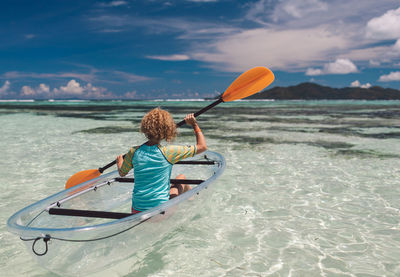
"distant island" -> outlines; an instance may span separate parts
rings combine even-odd
[[[380,86],[375,86],[368,88],[351,87],[341,88],[334,88],[320,85],[313,83],[302,83],[298,85],[286,87],[275,87],[253,95],[247,98],[249,100],[265,99],[288,100],[347,100],[351,99],[358,100],[400,100],[400,90],[378,87]]]

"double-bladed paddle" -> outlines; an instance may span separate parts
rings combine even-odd
[[[249,70],[240,75],[226,90],[220,97],[219,99],[202,109],[193,114],[197,117],[222,102],[229,102],[245,98],[258,92],[265,88],[273,82],[275,77],[272,71],[264,67],[256,67]],[[65,187],[67,189],[74,186],[97,177],[108,168],[116,164],[116,159],[105,166],[100,168],[81,171],[71,176],[66,182]],[[176,125],[179,127],[185,124],[184,119]]]

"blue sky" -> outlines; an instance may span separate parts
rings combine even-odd
[[[360,86],[367,87],[376,85],[400,89],[400,2],[396,0],[266,0],[244,1],[213,0],[143,1],[125,0],[113,1],[0,1],[0,99],[116,98],[127,99],[166,98],[197,98],[214,96],[224,91],[239,74],[255,66],[266,66],[275,72],[276,80],[272,86],[287,86],[305,82],[313,82],[334,87]]]

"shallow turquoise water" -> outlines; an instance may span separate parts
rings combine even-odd
[[[199,121],[206,136],[209,149],[222,153],[227,161],[227,169],[210,194],[211,200],[187,225],[181,226],[122,264],[96,275],[105,276],[394,276],[400,275],[400,142],[400,101],[298,101],[252,102],[242,101],[233,103],[224,103],[200,117]],[[7,232],[5,224],[10,215],[29,204],[61,190],[66,179],[75,172],[105,165],[132,145],[144,142],[144,138],[137,131],[142,114],[152,107],[161,106],[172,112],[178,122],[185,114],[203,108],[208,102],[44,102],[0,102],[1,152],[0,170],[1,192],[0,266],[7,276],[55,276],[36,264],[17,236]],[[190,129],[182,128],[176,143],[188,144],[195,141]]]

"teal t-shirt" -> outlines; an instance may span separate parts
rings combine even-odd
[[[173,145],[163,146],[157,145],[149,146],[145,144],[140,146],[131,148],[125,157],[120,172],[126,174],[133,168],[134,172],[135,183],[133,191],[132,206],[135,210],[143,211],[159,205],[169,200],[170,180],[172,168],[173,164],[185,158],[194,156],[197,151],[196,146],[181,146]]]

